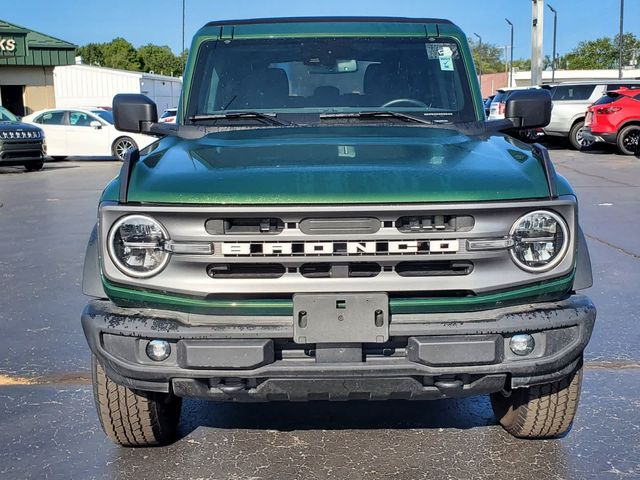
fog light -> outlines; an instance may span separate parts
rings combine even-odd
[[[171,348],[170,343],[164,340],[160,340],[156,339],[149,342],[146,347],[146,353],[148,357],[152,360],[157,361],[161,361],[166,360],[169,356],[171,352]]]
[[[517,355],[522,356],[530,354],[533,350],[535,346],[535,342],[533,337],[528,334],[518,334],[513,336],[510,340],[509,345],[512,352]]]

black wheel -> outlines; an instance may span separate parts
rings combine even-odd
[[[576,414],[580,396],[582,376],[582,364],[578,369],[570,375],[555,382],[512,390],[510,393],[499,392],[491,395],[491,401],[493,409],[503,428],[513,435],[520,438],[553,438],[563,435],[570,429]]]
[[[43,160],[39,162],[35,162],[29,163],[25,165],[25,170],[28,172],[37,171],[42,170],[44,164]]]
[[[569,136],[569,140],[572,147],[577,150],[586,150],[593,146],[594,142],[591,140],[586,140],[583,135],[584,125],[584,121],[579,121],[574,124],[570,131]]]
[[[137,447],[166,445],[175,439],[181,408],[181,398],[168,394],[137,391],[117,384],[107,377],[102,367],[96,358],[92,355],[92,377],[94,398],[100,423],[106,435],[114,442],[122,446]]]
[[[640,125],[630,125],[620,130],[616,141],[617,147],[620,153],[626,155],[635,155],[636,153],[640,153]]]
[[[128,150],[137,148],[137,144],[132,138],[128,137],[120,137],[113,143],[112,148],[112,155],[121,161],[124,161],[125,157]]]

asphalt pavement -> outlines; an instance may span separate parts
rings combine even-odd
[[[105,183],[118,173],[118,162],[84,160],[48,163],[42,172],[24,173],[21,168],[0,167],[0,479],[44,478],[201,479],[420,479],[575,479],[640,478],[640,208],[640,160],[606,151],[583,153],[557,148],[550,153],[558,171],[569,178],[580,198],[580,221],[588,238],[595,277],[594,287],[586,291],[598,308],[596,328],[585,355],[585,377],[580,408],[572,431],[563,439],[539,441],[518,440],[505,433],[494,418],[487,397],[429,402],[331,403],[241,405],[185,400],[183,407],[179,440],[169,447],[129,449],[116,447],[104,437],[95,414],[89,375],[89,354],[78,319],[86,300],[80,290],[85,245],[96,217],[97,200]]]

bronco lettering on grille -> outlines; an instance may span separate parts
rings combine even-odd
[[[352,241],[284,242],[227,242],[219,243],[216,249],[223,256],[284,256],[295,255],[304,256],[327,255],[355,255],[425,254],[436,253],[454,253],[459,251],[459,240],[403,240],[401,241]]]

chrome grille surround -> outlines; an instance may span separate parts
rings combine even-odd
[[[575,196],[567,196],[552,200],[441,204],[358,205],[268,206],[166,206],[102,204],[99,214],[99,224],[102,273],[109,283],[205,298],[235,294],[285,295],[308,292],[392,292],[402,293],[456,290],[466,290],[477,294],[506,289],[566,276],[573,271],[577,223]],[[568,255],[550,272],[532,273],[521,270],[511,260],[508,248],[493,248],[485,250],[468,250],[468,240],[503,240],[507,238],[512,225],[524,213],[547,208],[561,215],[567,223],[570,233]],[[163,224],[169,233],[172,245],[167,248],[173,252],[166,268],[159,275],[146,279],[132,279],[119,271],[109,258],[104,243],[113,224],[124,215],[141,213],[152,216]],[[247,244],[286,243],[295,244],[369,242],[382,243],[407,241],[457,244],[456,251],[390,252],[343,254],[279,254],[222,255],[222,244]],[[305,235],[299,228],[300,221],[310,218],[374,217],[381,221],[381,229],[370,234]],[[206,220],[216,217],[263,217],[280,218],[287,227],[278,235],[244,234],[209,234],[205,228]],[[395,221],[403,215],[471,215],[476,222],[470,231],[437,231],[402,233],[395,226]],[[308,278],[299,273],[300,266],[313,263],[369,262],[381,264],[382,270],[378,276],[366,278]],[[402,277],[393,268],[408,260],[471,261],[474,267],[469,275],[460,276]],[[287,271],[280,278],[210,278],[206,268],[217,263],[283,264]],[[187,253],[189,245],[198,249],[196,253]]]

